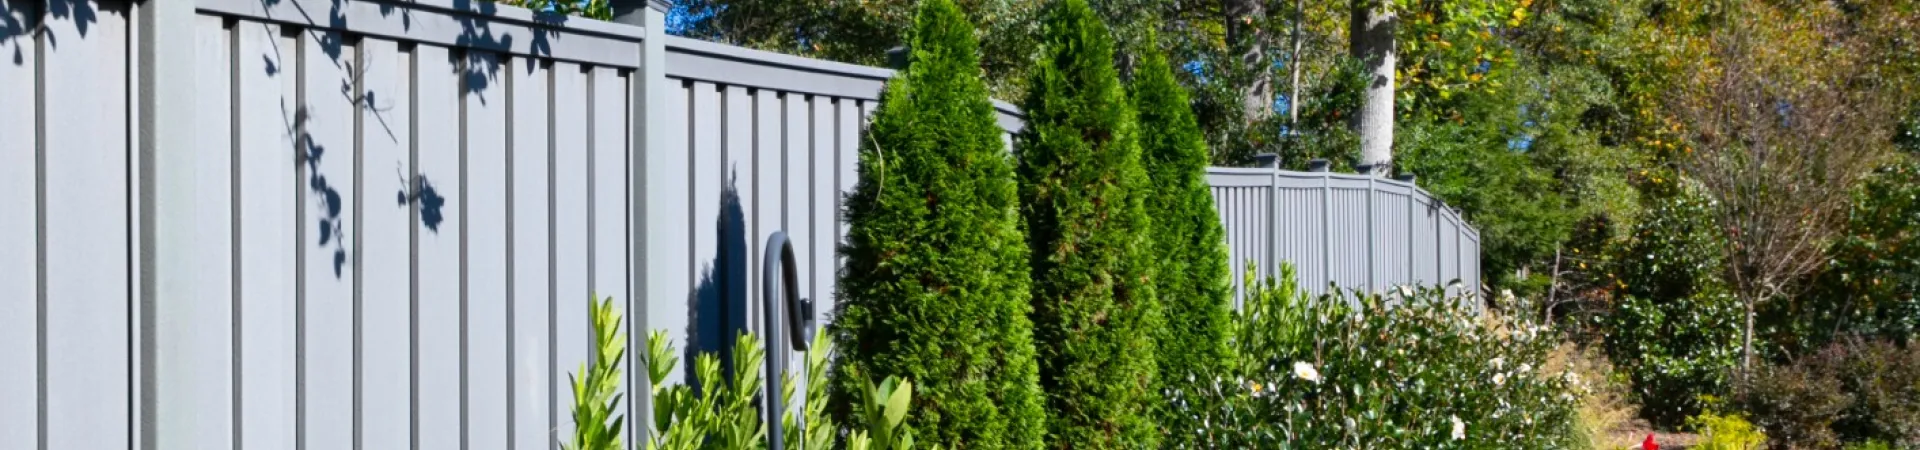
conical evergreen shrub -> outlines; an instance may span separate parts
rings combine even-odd
[[[1143,192],[1147,180],[1141,166],[1133,115],[1113,63],[1114,48],[1109,33],[1084,0],[1064,0],[1051,4],[1043,20],[1045,42],[1024,105],[1029,120],[1016,145],[1020,155],[1021,199],[1027,227],[1033,277],[1033,315],[1042,389],[1047,393],[1049,437],[1058,448],[1157,448],[1157,430],[1153,420],[1156,334],[1159,320],[1152,280],[1154,261]]]
[[[1231,302],[1230,271],[1222,228],[1206,176],[1209,152],[1183,87],[1179,85],[1163,53],[1149,47],[1137,53],[1144,55],[1130,88],[1139,126],[1142,161],[1153,188],[1146,190],[1147,209],[1154,212],[1152,228],[1153,252],[1159,263],[1154,281],[1165,323],[1157,342],[1159,375],[1163,388],[1180,392],[1166,392],[1162,399],[1187,398],[1197,386],[1189,380],[1210,379],[1228,367],[1233,356],[1228,347]],[[1188,417],[1177,405],[1165,404],[1160,422],[1169,428],[1168,447],[1175,448],[1192,436],[1190,427],[1173,426]]]
[[[915,28],[911,32],[909,66],[889,84],[859,149],[859,181],[845,206],[849,227],[845,266],[840,274],[838,312],[832,331],[840,355],[835,372],[835,408],[839,423],[853,423],[852,407],[868,381],[897,376],[918,385],[908,425],[920,442],[950,449],[1037,449],[1045,436],[1043,398],[1038,387],[1030,311],[1027,254],[1017,212],[1017,183],[979,64],[973,26],[950,0],[927,0],[918,9]]]

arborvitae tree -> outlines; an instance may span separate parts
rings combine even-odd
[[[973,27],[951,0],[928,0],[918,9],[908,67],[888,85],[859,151],[859,180],[845,207],[849,230],[839,288],[839,308],[832,332],[841,355],[835,371],[835,408],[839,423],[854,423],[852,407],[868,381],[897,376],[916,384],[910,425],[919,441],[952,449],[1037,449],[1045,436],[1043,398],[1038,386],[1030,313],[1027,256],[1017,212],[1017,186],[1012,158],[1008,154],[980,68]]]
[[[1159,263],[1154,281],[1165,323],[1158,340],[1158,372],[1163,388],[1192,394],[1191,379],[1210,379],[1229,366],[1232,355],[1228,348],[1231,292],[1229,264],[1222,230],[1206,175],[1209,153],[1187,97],[1162,53],[1149,47],[1136,53],[1144,56],[1130,87],[1140,131],[1141,160],[1152,183],[1145,200],[1148,210],[1154,211],[1152,231],[1153,254]],[[1164,405],[1161,423],[1169,428],[1169,447],[1176,447],[1192,436],[1190,427],[1172,426],[1186,415],[1169,405]],[[1189,395],[1164,395],[1167,400]]]
[[[1157,448],[1157,426],[1152,419],[1158,396],[1153,389],[1156,367],[1154,342],[1160,321],[1151,279],[1154,263],[1143,189],[1148,181],[1141,166],[1133,114],[1117,75],[1109,32],[1084,0],[1062,0],[1050,6],[1043,21],[1045,43],[1025,102],[1028,124],[1019,137],[1022,212],[1026,221],[1033,274],[1032,299],[1036,343],[1040,357],[1040,382],[1047,395],[1049,438],[1059,448]]]

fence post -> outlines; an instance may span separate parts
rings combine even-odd
[[[1407,192],[1403,199],[1406,206],[1406,214],[1407,232],[1403,249],[1406,255],[1406,271],[1405,276],[1408,281],[1417,283],[1420,279],[1414,261],[1417,254],[1412,242],[1415,231],[1415,206],[1417,202],[1416,196],[1418,192],[1415,187],[1415,177],[1411,174],[1396,175],[1395,180],[1407,183],[1408,187]]]
[[[1320,173],[1323,179],[1322,192],[1322,236],[1320,240],[1322,247],[1322,270],[1323,280],[1317,288],[1323,291],[1332,283],[1331,242],[1331,202],[1330,165],[1329,161],[1322,159],[1316,159],[1309,162],[1309,170]]]
[[[1367,293],[1371,294],[1377,292],[1375,272],[1375,249],[1378,236],[1375,227],[1376,220],[1374,206],[1377,189],[1375,182],[1378,177],[1373,166],[1366,166],[1360,172],[1366,174],[1367,188],[1365,207],[1366,219],[1365,223],[1366,255]]]
[[[612,0],[615,22],[643,27],[644,31],[640,69],[630,77],[628,109],[629,127],[629,201],[627,218],[629,226],[629,281],[634,297],[628,299],[628,351],[633,354],[626,358],[629,391],[626,412],[629,440],[637,449],[648,441],[653,408],[650,396],[652,385],[646,368],[638,362],[638,352],[646,352],[651,320],[649,304],[654,300],[679,301],[691,290],[690,280],[673,276],[684,273],[684,261],[673,260],[674,252],[661,245],[652,245],[656,239],[663,243],[685,242],[672,237],[685,235],[684,223],[665,218],[685,215],[685,211],[668,211],[672,195],[684,195],[687,183],[684,167],[660,160],[672,151],[668,123],[668,96],[672,88],[666,75],[666,14],[672,7],[670,0]]]
[[[205,412],[192,410],[197,399],[214,393],[193,392],[206,361],[227,356],[206,354],[186,339],[199,328],[195,282],[203,264],[196,260],[199,213],[196,208],[194,77],[195,73],[195,7],[192,1],[148,0],[137,3],[135,47],[137,54],[135,121],[137,180],[137,293],[133,355],[136,359],[134,428],[135,449],[200,449],[203,439],[219,440],[225,436],[195,436]]]

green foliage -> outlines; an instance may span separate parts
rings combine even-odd
[[[802,420],[797,423],[794,416],[788,415],[783,418],[783,430],[804,430],[785,441],[788,450],[819,449],[832,449],[839,431],[827,412],[830,388],[828,377],[829,357],[832,352],[832,344],[824,332],[816,334],[806,353],[807,387],[802,408]],[[782,383],[789,391],[795,383],[789,382]],[[785,398],[793,398],[790,391],[783,394]]]
[[[1847,340],[1787,363],[1763,368],[1755,377],[1739,404],[1759,424],[1781,437],[1781,442],[1806,448],[1831,448],[1843,443],[1882,442],[1898,448],[1920,448],[1920,347],[1904,346],[1883,340]]]
[[[1198,387],[1185,381],[1188,375],[1216,373],[1232,361],[1227,345],[1230,326],[1231,291],[1224,235],[1206,175],[1209,154],[1181,87],[1177,83],[1163,55],[1156,51],[1142,51],[1144,59],[1130,88],[1140,129],[1155,131],[1141,134],[1141,154],[1152,188],[1147,190],[1147,209],[1159,212],[1152,226],[1153,253],[1160,263],[1154,281],[1165,321],[1157,341],[1159,374],[1164,390],[1190,390]],[[1160,418],[1162,428],[1183,429],[1198,424],[1174,424],[1186,415],[1167,410]],[[1191,435],[1171,432],[1169,439],[1184,440]]]
[[[1703,410],[1700,395],[1726,395],[1731,373],[1739,360],[1742,308],[1719,280],[1723,240],[1708,216],[1709,200],[1684,194],[1656,201],[1615,260],[1621,296],[1606,319],[1608,357],[1630,378],[1644,416],[1658,425],[1675,425]]]
[[[1760,450],[1767,441],[1767,436],[1742,417],[1735,415],[1721,415],[1708,412],[1688,419],[1688,425],[1702,435],[1702,439],[1694,448],[1702,450]]]
[[[1043,23],[1046,42],[1024,103],[1028,127],[1018,136],[1020,192],[1031,254],[1034,339],[1039,352],[1041,385],[1047,396],[1049,437],[1057,444],[1088,448],[1154,448],[1157,433],[1151,418],[1156,367],[1154,341],[1160,321],[1152,279],[1158,255],[1153,255],[1145,206],[1148,179],[1142,168],[1133,111],[1126,99],[1112,61],[1114,50],[1108,31],[1084,0],[1062,0],[1052,5]]]
[[[912,425],[926,441],[958,449],[1038,448],[1045,433],[1029,311],[1027,258],[1016,209],[1017,193],[1013,167],[978,67],[979,61],[971,25],[950,0],[924,1],[913,34],[910,66],[889,85],[859,150],[859,182],[845,204],[849,228],[836,322],[831,331],[843,357],[835,375],[834,415],[844,423],[868,380],[851,373],[918,379],[925,388],[917,398]]]
[[[1850,444],[1844,447],[1845,450],[1896,450],[1891,445],[1881,441],[1868,441],[1868,442],[1856,444]]]
[[[1575,422],[1579,388],[1575,375],[1545,368],[1555,344],[1552,332],[1529,321],[1477,314],[1470,306],[1476,299],[1453,297],[1438,288],[1402,289],[1392,297],[1336,295],[1314,299],[1298,290],[1291,267],[1283,267],[1280,278],[1255,285],[1235,319],[1235,348],[1241,359],[1196,396],[1176,399],[1208,427],[1176,431],[1199,435],[1190,448],[1427,448],[1442,449],[1573,448],[1583,439]],[[1506,299],[1502,306],[1521,307],[1518,300]]]
[[[611,296],[599,301],[589,298],[591,326],[594,335],[595,355],[591,362],[583,362],[577,372],[570,377],[574,402],[572,413],[576,427],[570,441],[561,443],[567,450],[615,450],[624,448],[621,438],[625,418],[619,413],[622,394],[617,393],[622,377],[620,367],[626,355],[626,334],[621,327],[622,317]]]
[[[911,382],[893,377],[889,377],[876,386],[869,381],[864,389],[860,409],[862,413],[864,429],[853,431],[848,438],[849,450],[905,450],[914,448],[914,439],[911,427],[903,425],[908,412],[913,390]]]
[[[1835,361],[1813,358],[1797,364],[1761,367],[1744,386],[1742,395],[1735,398],[1734,406],[1749,416],[1778,443],[1788,447],[1809,448],[1831,448],[1840,444],[1840,438],[1831,427],[1853,403],[1853,399],[1844,392],[1830,364]]]
[[[613,16],[610,0],[495,0],[501,3],[524,8],[538,12],[550,12],[563,15],[573,15],[602,20],[611,20]]]
[[[647,365],[652,383],[653,425],[645,448],[663,450],[766,450],[766,424],[762,422],[756,404],[763,387],[762,374],[765,351],[757,337],[744,333],[739,335],[733,349],[733,371],[731,378],[723,375],[719,358],[711,353],[695,356],[692,384],[702,387],[697,390],[685,384],[667,385],[664,378],[677,364],[673,348],[663,332],[657,331],[649,335]]]
[[[1907,158],[1900,163],[1882,167],[1864,181],[1855,191],[1843,237],[1828,250],[1829,264],[1816,279],[1808,295],[1785,299],[1769,311],[1767,322],[1776,328],[1773,339],[1785,350],[1816,350],[1840,335],[1868,335],[1900,340],[1913,339],[1920,325],[1920,247],[1920,193],[1920,161]]]

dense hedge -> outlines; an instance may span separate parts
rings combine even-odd
[[[841,355],[835,376],[838,422],[852,423],[851,410],[870,381],[895,376],[911,380],[921,388],[913,397],[911,425],[920,441],[950,449],[1040,448],[1045,432],[1029,312],[1027,256],[1016,212],[1017,189],[1014,174],[978,64],[977,45],[969,22],[949,0],[929,0],[921,5],[911,37],[910,66],[887,87],[859,153],[859,183],[845,205],[849,229],[834,336]]]
[[[1129,89],[1138,115],[1142,161],[1152,185],[1145,199],[1148,209],[1155,212],[1151,233],[1154,252],[1159,263],[1154,282],[1165,321],[1158,339],[1158,374],[1169,399],[1198,388],[1189,375],[1216,373],[1230,363],[1233,355],[1227,348],[1231,303],[1230,272],[1222,227],[1206,177],[1209,154],[1203,135],[1193,115],[1185,89],[1179,85],[1164,55],[1155,48],[1136,52],[1144,56]],[[1180,421],[1191,416],[1178,411],[1173,404],[1164,404],[1160,418],[1165,429],[1189,427]],[[1170,433],[1167,445],[1175,448],[1192,437],[1188,433]]]
[[[1157,448],[1157,429],[1150,410],[1159,401],[1153,387],[1156,364],[1154,339],[1159,320],[1152,280],[1154,263],[1143,189],[1147,180],[1141,166],[1133,114],[1119,81],[1112,57],[1115,51],[1107,30],[1084,0],[1063,0],[1050,5],[1043,20],[1045,45],[1023,106],[1029,121],[1018,139],[1022,204],[1031,252],[1033,317],[1043,390],[1047,393],[1049,436],[1057,448]]]
[[[1706,410],[1701,396],[1725,397],[1729,392],[1731,377],[1738,360],[1743,310],[1719,275],[1725,238],[1712,223],[1712,200],[1690,192],[1681,192],[1653,202],[1644,221],[1637,225],[1629,242],[1613,260],[1618,261],[1616,285],[1622,295],[1608,314],[1606,346],[1610,359],[1630,378],[1643,415],[1657,425],[1672,426]]]

